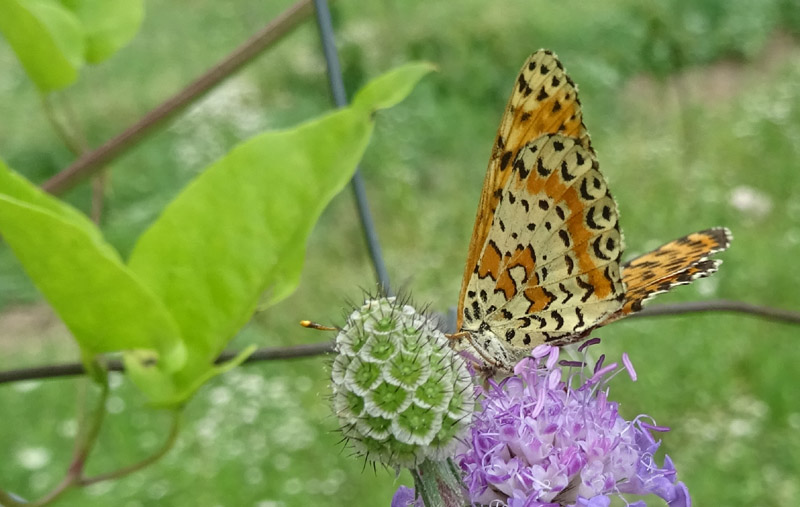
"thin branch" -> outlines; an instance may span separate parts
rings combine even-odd
[[[649,307],[630,316],[637,318],[667,316],[705,312],[725,312],[745,314],[780,323],[793,324],[800,324],[800,312],[752,304],[740,301],[720,300],[667,304]],[[82,364],[77,362],[12,370],[0,371],[0,384],[20,381],[64,377],[82,375],[85,371]],[[257,349],[243,364],[272,360],[308,358],[333,352],[334,346],[331,341],[318,343],[283,347]],[[217,358],[216,363],[223,363],[237,356],[238,351],[225,351]],[[106,365],[109,371],[125,371],[120,360],[109,360]]]
[[[312,357],[329,353],[334,352],[334,345],[332,341],[328,341],[312,344],[308,344],[276,348],[264,348],[258,349],[246,359],[243,364],[258,362],[269,360],[290,359],[298,359]],[[232,359],[238,355],[238,351],[223,352],[218,359],[217,363],[225,362]]]
[[[85,370],[82,363],[78,362],[67,363],[4,371],[0,371],[0,384],[20,381],[77,376],[85,374]],[[321,343],[282,347],[257,349],[243,364],[272,360],[305,358],[317,356],[333,351],[333,342],[323,342]],[[120,360],[108,360],[107,365],[107,371],[123,372],[125,368]],[[216,360],[217,364],[233,359],[239,353],[235,351],[225,351]]]
[[[111,472],[101,474],[91,477],[82,477],[83,470],[86,458],[96,440],[105,410],[105,402],[108,392],[108,386],[107,381],[98,406],[96,417],[92,422],[85,439],[85,445],[81,446],[79,453],[75,455],[67,473],[63,480],[47,495],[41,499],[33,502],[18,501],[9,494],[0,489],[0,505],[11,507],[28,506],[32,507],[48,505],[70,490],[76,487],[83,487],[104,481],[118,479],[147,467],[160,459],[173,448],[180,431],[181,415],[181,410],[173,410],[169,433],[164,443],[153,454],[138,462]]]
[[[101,387],[101,392],[95,410],[87,420],[81,421],[81,427],[78,434],[71,462],[63,479],[55,488],[42,498],[28,504],[32,506],[44,506],[53,502],[78,485],[87,459],[96,442],[106,414],[106,403],[109,392],[109,384],[106,376]],[[84,425],[88,422],[88,426]]]
[[[300,0],[281,14],[260,31],[192,83],[148,113],[140,120],[95,150],[84,155],[68,167],[45,182],[41,187],[54,194],[62,193],[108,164],[114,159],[130,149],[158,127],[233,73],[251,61],[264,50],[295,28],[312,13],[311,0]]]
[[[351,184],[363,233],[376,276],[383,292],[391,296],[390,282],[373,218],[369,206],[365,187],[360,170],[358,166],[351,180]],[[347,98],[334,38],[334,34],[329,6],[326,0],[314,0],[316,18],[326,62],[329,85],[336,107],[343,107],[347,106]]]
[[[119,469],[115,471],[97,475],[92,477],[83,478],[78,481],[78,485],[85,486],[108,480],[118,479],[147,467],[160,459],[172,449],[177,440],[180,430],[181,414],[181,410],[174,410],[172,413],[173,418],[171,423],[170,432],[161,447],[154,453],[148,457],[136,463]]]
[[[77,478],[81,476],[87,459],[95,445],[105,418],[106,412],[106,405],[110,389],[107,375],[104,375],[103,381],[101,387],[101,392],[94,411],[87,419],[82,420],[79,431],[70,471],[74,473]]]
[[[52,94],[43,94],[41,97],[42,105],[45,115],[51,126],[61,141],[74,156],[79,157],[84,153],[86,146],[78,133],[71,130],[59,119],[52,101]]]
[[[47,118],[57,135],[77,159],[89,151],[89,144],[73,110],[70,105],[66,95],[60,94],[63,120],[59,118],[53,103],[54,93],[48,93],[41,96],[44,110]],[[109,172],[108,168],[100,168],[99,172],[92,178],[91,209],[90,219],[96,224],[100,225],[104,205],[106,184]]]
[[[646,317],[667,316],[707,312],[720,312],[741,313],[755,316],[777,322],[792,324],[800,324],[800,313],[793,311],[748,303],[740,301],[724,300],[711,300],[709,301],[701,301],[658,305],[645,308],[641,311],[630,316],[635,317]]]

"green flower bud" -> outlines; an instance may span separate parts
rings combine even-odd
[[[474,403],[472,380],[464,360],[449,347],[448,340],[429,317],[393,297],[368,300],[351,314],[336,338],[337,355],[332,366],[333,407],[345,436],[350,440],[358,452],[377,462],[396,467],[412,467],[425,460],[441,460],[451,455],[459,437],[465,435],[471,420]]]

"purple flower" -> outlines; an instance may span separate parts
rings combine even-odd
[[[406,486],[400,486],[392,498],[391,507],[424,507],[421,497],[416,497],[415,490]]]
[[[483,505],[518,507],[609,507],[612,496],[655,494],[672,507],[691,507],[687,486],[676,480],[676,471],[668,456],[662,468],[655,463],[654,455],[660,444],[652,435],[651,431],[667,431],[667,428],[647,424],[648,416],[641,415],[629,422],[619,414],[617,403],[608,400],[607,381],[617,373],[625,369],[635,381],[635,371],[625,353],[622,368],[616,363],[605,365],[603,355],[591,369],[584,362],[558,361],[559,349],[544,345],[534,349],[531,356],[518,364],[513,376],[498,383],[490,380],[488,389],[482,389],[482,410],[476,414],[469,449],[457,457],[473,502]],[[579,350],[584,350],[600,340],[590,340]],[[645,507],[644,501],[627,504],[634,507]]]

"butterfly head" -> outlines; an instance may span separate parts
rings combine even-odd
[[[481,371],[492,371],[509,372],[513,371],[514,365],[522,358],[515,355],[513,350],[502,346],[500,340],[495,333],[488,329],[480,329],[473,331],[461,331],[447,336],[451,341],[451,347],[466,357]]]

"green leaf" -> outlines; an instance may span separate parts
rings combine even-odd
[[[138,241],[131,255],[129,266],[169,307],[188,345],[188,361],[185,370],[175,376],[175,390],[186,389],[187,396],[198,385],[197,378],[205,379],[213,361],[225,345],[250,318],[262,294],[267,291],[271,304],[285,297],[296,287],[304,256],[306,240],[323,209],[349,180],[366,147],[373,128],[373,114],[376,110],[393,105],[410,92],[413,86],[431,67],[415,65],[396,70],[368,85],[369,95],[360,95],[358,106],[344,108],[289,130],[261,134],[241,144],[207,169],[180,194]]]
[[[42,0],[0,0],[0,30],[16,54],[29,76],[43,93],[66,87],[77,79],[77,70],[82,64],[85,50],[83,29],[76,16],[57,2]]]
[[[435,66],[427,62],[413,62],[394,69],[372,80],[357,93],[353,100],[353,107],[360,108],[371,112],[392,107],[408,96],[419,81],[427,74],[435,70]]]
[[[123,354],[126,372],[135,382],[138,388],[150,398],[152,406],[162,408],[174,407],[183,403],[198,389],[207,381],[216,376],[226,372],[244,362],[256,349],[255,344],[247,347],[232,359],[220,365],[216,365],[196,370],[196,375],[192,376],[184,375],[177,377],[173,374],[154,367],[153,362],[156,358],[149,351],[133,351]]]
[[[61,0],[63,4],[77,16],[82,24],[86,39],[86,45],[85,60],[90,63],[97,63],[108,58],[130,41],[138,32],[143,18],[144,8],[142,0]]]
[[[81,349],[85,362],[89,362],[94,354],[131,349],[148,349],[156,351],[160,358],[157,366],[165,371],[174,371],[183,365],[185,355],[178,328],[166,308],[145,286],[140,283],[123,263],[114,249],[104,241],[94,225],[80,213],[41,191],[0,162],[0,233],[18,258],[28,274],[73,334]]]

